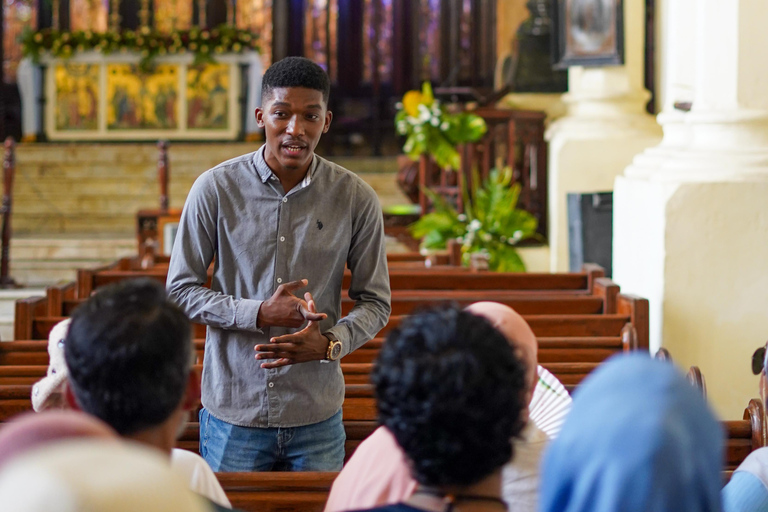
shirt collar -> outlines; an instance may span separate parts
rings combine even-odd
[[[256,168],[262,182],[267,183],[270,179],[277,180],[278,178],[267,164],[264,157],[264,152],[267,144],[263,144],[255,154],[254,160]],[[313,155],[313,159],[304,178],[297,188],[303,188],[309,185],[316,169],[318,164],[318,159],[316,155]]]

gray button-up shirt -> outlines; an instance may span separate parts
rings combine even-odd
[[[296,293],[312,292],[318,310],[329,315],[321,324],[322,332],[331,332],[343,344],[342,356],[371,339],[386,325],[390,311],[390,294],[381,209],[375,191],[354,173],[315,155],[306,179],[286,194],[264,160],[262,149],[223,163],[201,175],[190,190],[182,215],[171,257],[167,283],[168,292],[193,320],[207,325],[201,401],[213,416],[236,425],[259,427],[290,427],[316,423],[331,417],[342,406],[345,386],[339,362],[325,363],[314,361],[273,369],[261,369],[253,346],[298,329],[274,327],[257,329],[257,313],[262,302],[272,296],[279,284],[306,278],[310,284]],[[356,304],[347,316],[340,319],[342,278],[346,264],[353,274],[348,294]],[[211,261],[215,261],[211,289],[203,288]]]

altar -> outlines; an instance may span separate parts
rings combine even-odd
[[[121,53],[106,55],[91,51],[77,54],[67,59],[44,57],[40,59],[44,77],[43,126],[46,139],[54,141],[76,140],[82,141],[157,140],[236,140],[257,131],[252,113],[259,103],[262,69],[258,52],[217,55],[214,62],[196,63],[192,55],[186,54],[158,57],[147,67],[141,66],[139,54]],[[26,101],[23,108],[35,108]]]

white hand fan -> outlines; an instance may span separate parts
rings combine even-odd
[[[560,430],[567,414],[571,408],[572,400],[566,389],[554,375],[539,365],[538,370],[538,379],[529,407],[529,418],[551,439],[556,437]]]

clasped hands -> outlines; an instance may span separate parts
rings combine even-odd
[[[259,328],[272,326],[289,327],[299,327],[307,322],[303,330],[290,334],[271,338],[269,344],[255,345],[256,360],[273,360],[261,364],[261,368],[270,369],[309,361],[325,359],[329,340],[320,331],[319,322],[328,316],[324,313],[318,313],[312,295],[306,291],[303,300],[291,292],[307,286],[308,281],[304,279],[283,284],[278,287],[272,297],[262,303],[258,313],[257,324]]]

